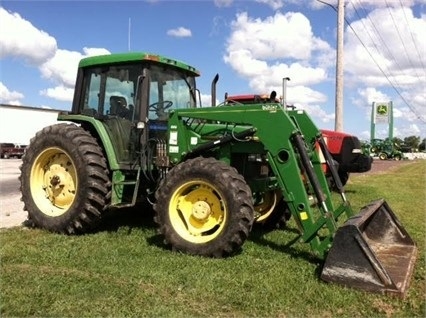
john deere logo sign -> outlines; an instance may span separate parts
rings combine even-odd
[[[384,116],[382,115],[387,115],[388,111],[388,106],[386,105],[378,105],[377,108],[377,114],[381,115]]]
[[[389,112],[390,110],[389,105],[390,104],[381,102],[382,103],[377,103],[375,104],[374,121],[376,123],[388,123],[389,121]]]

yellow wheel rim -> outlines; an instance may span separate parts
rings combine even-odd
[[[40,211],[49,216],[55,217],[66,213],[74,201],[77,189],[77,175],[75,166],[69,155],[59,148],[53,147],[46,149],[38,155],[33,164],[31,169],[30,184],[31,194],[34,201]]]
[[[263,193],[263,194],[260,201],[254,205],[254,209],[256,213],[256,215],[260,215],[256,218],[256,222],[261,222],[268,218],[273,212],[277,204],[279,196],[276,191],[270,191]]]
[[[215,239],[222,231],[225,225],[227,217],[227,207],[223,204],[222,195],[216,188],[209,183],[202,181],[190,181],[180,186],[172,195],[169,207],[169,215],[172,227],[182,238],[193,243],[204,243]]]

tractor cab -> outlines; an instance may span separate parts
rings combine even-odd
[[[143,53],[133,53],[129,54],[115,55],[113,62],[110,55],[91,57],[81,60],[79,67],[72,110],[72,114],[91,116],[103,124],[103,129],[112,143],[112,147],[119,164],[125,164],[135,162],[139,153],[141,134],[145,141],[155,138],[164,137],[170,112],[177,109],[196,107],[196,90],[195,77],[199,75],[198,71],[191,67],[177,61],[166,59],[160,56]]]

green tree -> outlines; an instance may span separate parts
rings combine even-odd
[[[414,136],[405,137],[404,140],[404,144],[412,149],[419,150],[420,138],[421,137],[417,136],[412,135]]]
[[[426,139],[425,137],[419,145],[419,151],[425,151],[426,149]]]
[[[399,146],[403,144],[404,142],[403,140],[397,137],[394,137],[392,140],[392,141],[394,145],[398,145]]]

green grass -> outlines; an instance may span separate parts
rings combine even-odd
[[[163,248],[150,219],[141,218],[136,211],[127,212],[120,218],[110,218],[102,229],[96,233],[80,236],[67,236],[48,233],[40,230],[17,228],[0,231],[0,291],[0,317],[92,317],[96,316],[123,317],[311,317],[426,317],[425,302],[425,248],[426,166],[424,160],[403,165],[395,171],[378,175],[353,174],[346,188],[348,198],[356,211],[371,200],[384,197],[419,247],[419,254],[407,297],[403,300],[398,298],[365,292],[323,282],[319,278],[320,263],[312,254],[308,244],[298,242],[294,223],[290,222],[288,231],[274,231],[267,233],[253,232],[240,254],[228,259],[208,259],[175,253]]]

